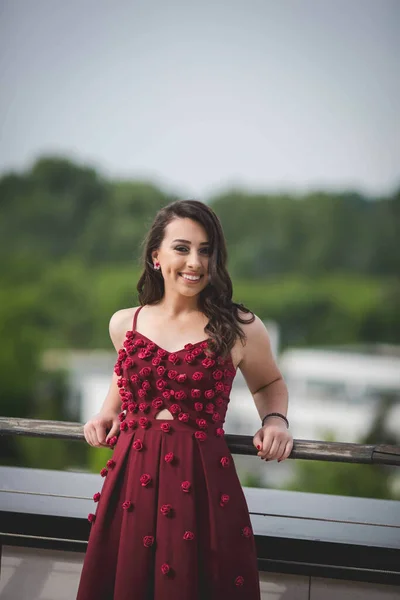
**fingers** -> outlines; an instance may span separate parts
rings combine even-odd
[[[264,435],[261,444],[256,444],[256,442],[260,437],[258,431],[252,442],[257,446],[259,446],[257,455],[264,460],[277,460],[280,462],[289,456],[293,447],[293,440],[291,434],[286,430],[281,429],[277,430],[272,427],[270,429],[264,430]]]
[[[291,440],[288,440],[285,446],[284,451],[282,455],[278,460],[278,462],[280,462],[288,458],[290,455],[292,451],[293,447],[293,439],[289,439]]]
[[[279,445],[279,440],[272,437],[267,437],[267,435],[264,439],[264,443],[262,449],[257,453],[261,458],[265,460],[273,460],[275,457],[276,451]]]
[[[263,440],[263,434],[262,430],[260,430],[254,435],[253,439],[253,443],[257,450],[259,450],[262,448]]]
[[[92,426],[90,422],[87,422],[84,426],[83,430],[86,442],[91,446],[95,446],[95,439],[93,435]]]
[[[120,427],[120,423],[119,420],[115,422],[114,422],[111,428],[106,437],[106,444],[108,447],[109,441],[113,436],[118,435]]]
[[[106,424],[102,421],[97,419],[93,419],[87,422],[84,427],[84,435],[86,440],[88,444],[94,447],[106,446],[107,445],[105,441],[106,437]]]

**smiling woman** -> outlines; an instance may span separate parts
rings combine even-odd
[[[109,445],[115,452],[100,473],[106,479],[101,493],[95,494],[97,512],[89,515],[92,527],[77,600],[219,600],[223,598],[259,600],[260,595],[255,545],[247,504],[224,435],[224,425],[232,384],[238,366],[242,370],[263,422],[253,439],[260,458],[282,460],[290,456],[293,440],[287,428],[287,390],[272,356],[268,335],[261,321],[246,308],[233,302],[231,281],[226,268],[227,253],[221,226],[217,217],[208,206],[196,201],[178,201],[164,208],[158,213],[145,241],[144,269],[138,284],[140,306],[117,311],[110,320],[110,335],[118,354],[110,389],[99,414],[85,424],[85,439],[93,446]]]

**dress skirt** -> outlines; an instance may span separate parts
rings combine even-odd
[[[224,438],[212,424],[208,425],[206,441],[202,436],[194,437],[192,428],[177,418],[171,419],[145,419],[146,427],[128,425],[122,429],[114,448],[113,456],[101,472],[105,478],[102,490],[94,496],[96,513],[88,516],[92,525],[78,593],[77,600],[260,600],[260,595],[255,543],[246,502],[233,460]]]

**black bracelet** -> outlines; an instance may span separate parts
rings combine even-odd
[[[269,417],[278,417],[284,420],[287,426],[288,429],[289,427],[289,422],[287,418],[282,414],[281,413],[274,412],[272,413],[266,414],[262,420],[262,428],[264,425],[264,421]]]

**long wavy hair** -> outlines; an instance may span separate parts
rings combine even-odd
[[[173,220],[177,218],[188,218],[199,223],[206,230],[210,249],[209,260],[208,285],[199,293],[199,307],[209,320],[205,330],[208,335],[210,350],[219,353],[223,356],[228,356],[238,337],[244,344],[245,336],[239,324],[244,324],[253,322],[255,318],[254,314],[242,304],[232,302],[232,283],[226,267],[227,259],[227,253],[226,244],[221,224],[217,216],[211,208],[202,202],[194,200],[180,200],[172,203],[159,210],[144,241],[144,249],[142,258],[144,270],[137,284],[138,295],[140,304],[145,305],[157,304],[164,297],[164,280],[161,272],[154,269],[152,257],[152,252],[159,249],[163,240],[166,226]],[[249,318],[244,319],[240,316],[240,312],[249,314]]]

